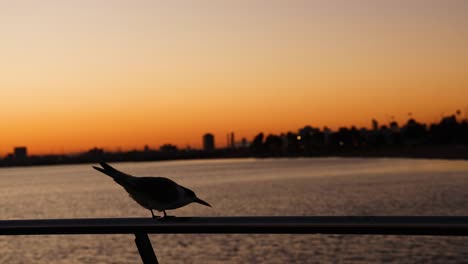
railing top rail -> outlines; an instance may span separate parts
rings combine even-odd
[[[468,236],[468,217],[462,216],[307,216],[253,217],[179,217],[163,219],[139,218],[55,219],[25,220],[0,220],[0,235],[30,235],[75,234],[123,234],[146,233],[173,234],[300,234],[344,234],[403,235],[433,235],[456,236]]]

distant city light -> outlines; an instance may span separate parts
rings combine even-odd
[[[297,136],[297,140],[301,140],[301,136]]]

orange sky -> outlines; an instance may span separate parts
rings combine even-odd
[[[260,131],[277,133],[297,129],[308,124],[316,127],[369,126],[372,117],[387,123],[393,116],[402,123],[411,111],[416,119],[425,122],[436,122],[442,115],[468,108],[468,1],[377,1],[373,0],[273,1],[148,1],[98,1],[20,0],[0,3],[0,130],[0,156],[10,152],[14,146],[26,145],[31,153],[57,153],[81,151],[96,146],[113,150],[119,149],[142,148],[146,144],[155,148],[165,143],[196,147],[201,146],[201,135],[206,132],[215,133],[217,146],[225,146],[225,134],[234,130],[237,138],[246,137],[250,139]]]

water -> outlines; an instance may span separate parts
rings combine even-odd
[[[212,204],[213,209],[195,204],[170,212],[179,216],[205,216],[328,215],[468,215],[468,162],[439,160],[328,158],[324,159],[291,159],[184,161],[114,164],[118,168],[137,175],[159,175],[169,177],[193,190],[203,199]],[[468,238],[438,237],[310,235],[151,235],[152,242],[161,263],[352,263],[386,262],[407,263],[468,263]],[[109,178],[93,170],[90,165],[0,169],[0,219],[115,217],[150,217],[149,211],[143,209],[130,199],[126,193]],[[131,235],[81,235],[77,236],[34,236],[0,237],[0,263],[141,263]]]

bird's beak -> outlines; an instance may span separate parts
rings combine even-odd
[[[209,207],[213,207],[211,205],[206,202],[202,200],[197,197],[196,196],[194,202],[204,205]]]

